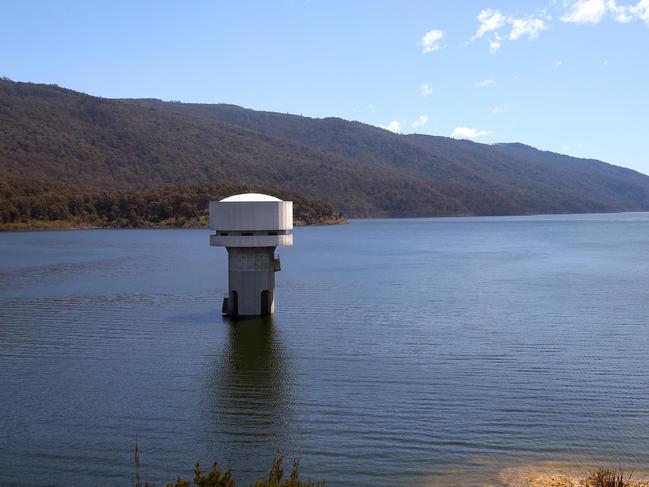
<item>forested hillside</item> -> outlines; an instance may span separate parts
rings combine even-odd
[[[370,125],[334,118],[316,119],[279,113],[255,111],[232,105],[189,104],[163,102],[159,100],[124,100],[167,112],[182,113],[244,127],[269,136],[285,139],[359,161],[366,166],[396,169],[434,183],[434,187],[450,197],[456,196],[470,214],[511,214],[598,211],[619,211],[633,209],[649,208],[648,177],[635,171],[594,160],[576,158],[536,149],[522,144],[503,144],[489,145],[437,136],[421,135],[398,135]]]
[[[163,186],[153,189],[114,191],[105,191],[82,189],[63,183],[45,183],[38,181],[0,179],[0,230],[70,227],[116,227],[120,228],[155,227],[197,227],[208,226],[208,201],[219,200],[230,195],[246,192],[256,192],[271,193],[282,199],[294,202],[294,225],[346,223],[340,212],[327,203],[284,190],[260,186],[228,183],[216,183]]]
[[[5,181],[0,202],[4,221],[12,223],[34,219],[33,210],[25,210],[25,190],[51,211],[51,199],[55,194],[68,195],[68,218],[78,218],[73,200],[78,197],[97,199],[87,195],[110,194],[111,208],[124,198],[160,199],[165,191],[189,195],[207,194],[196,187],[208,185],[215,194],[227,187],[252,185],[275,192],[290,191],[296,197],[303,196],[315,213],[329,209],[325,219],[337,221],[336,207],[349,217],[396,216],[482,215],[649,210],[649,176],[594,160],[577,159],[516,144],[488,145],[424,135],[398,135],[370,125],[333,118],[319,119],[245,109],[237,106],[172,103],[155,100],[115,100],[99,98],[54,86],[0,80],[0,178]],[[169,219],[155,213],[151,205],[139,208],[139,217],[125,218],[114,211],[101,213],[98,221],[116,225],[152,222],[200,222],[203,215],[196,206],[192,214],[183,214],[177,207]],[[186,202],[191,205],[203,200],[192,196]]]

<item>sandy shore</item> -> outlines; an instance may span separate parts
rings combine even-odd
[[[589,485],[586,481],[589,475],[594,469],[584,470],[549,463],[547,464],[537,464],[504,468],[499,475],[499,482],[502,486],[511,487],[586,487]],[[649,477],[645,472],[639,473],[632,472],[631,486],[636,487],[649,487]]]

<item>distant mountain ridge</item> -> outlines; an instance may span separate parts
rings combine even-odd
[[[636,211],[649,210],[649,176],[600,161],[570,157],[518,144],[488,145],[436,136],[395,134],[370,125],[333,118],[316,119],[301,116],[251,110],[232,105],[189,104],[148,99],[102,99],[54,86],[0,80],[0,168],[3,176],[71,184],[88,189],[119,191],[149,189],[169,185],[233,182],[241,184],[268,185],[326,201],[350,217],[386,217]]]

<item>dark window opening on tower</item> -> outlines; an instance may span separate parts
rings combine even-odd
[[[261,292],[261,315],[264,316],[271,314],[270,306],[269,291],[265,290]]]
[[[235,317],[238,316],[238,293],[236,290],[232,290],[231,292],[230,290],[230,315]]]

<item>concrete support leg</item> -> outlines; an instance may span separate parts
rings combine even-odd
[[[262,316],[274,313],[275,269],[274,259],[275,247],[227,247],[229,268],[228,277],[229,294],[228,299],[228,313],[232,316]]]

